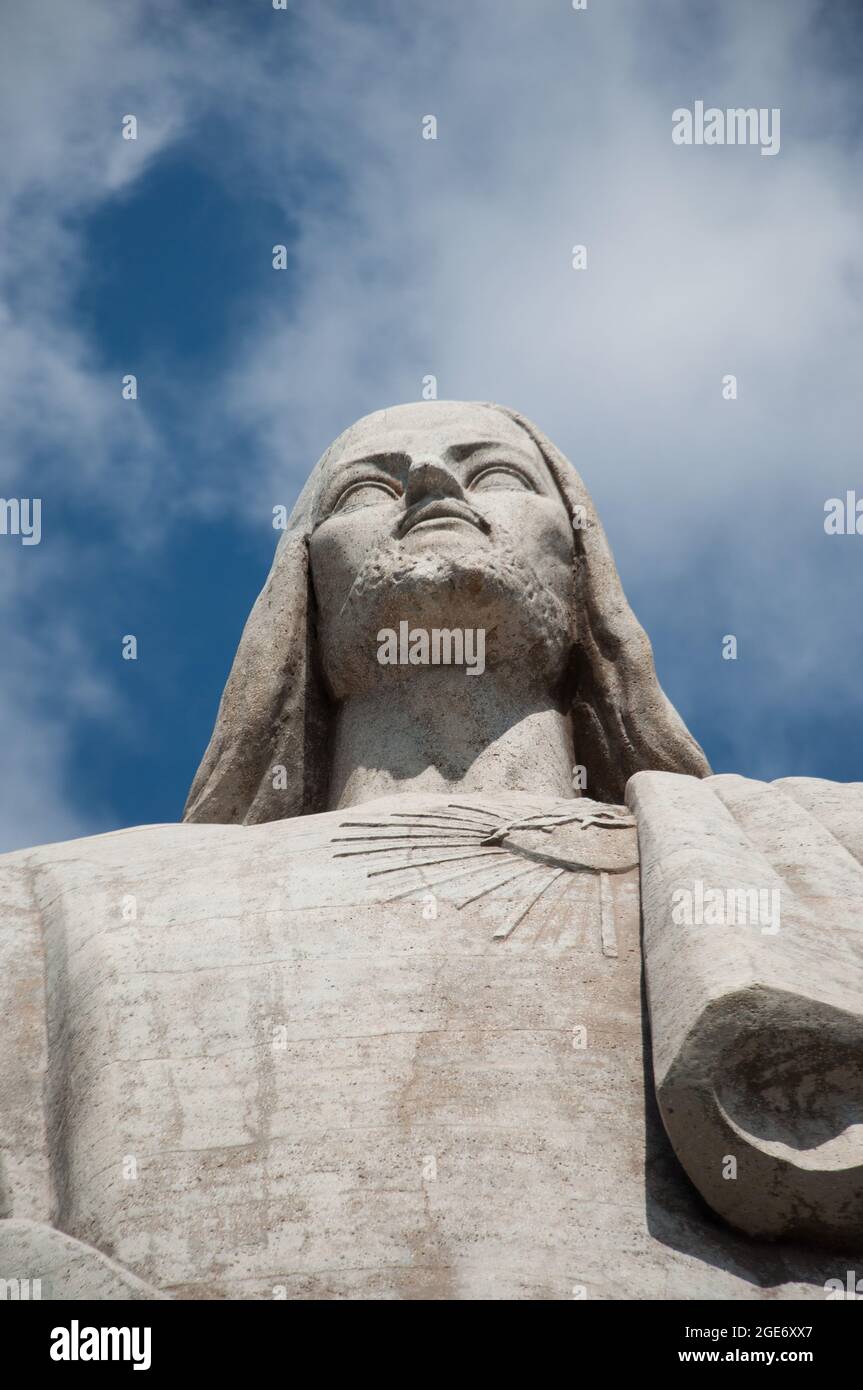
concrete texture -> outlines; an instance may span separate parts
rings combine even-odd
[[[633,827],[513,831],[483,850],[487,812],[502,825],[539,810],[553,822],[562,804],[514,796],[497,801],[407,796],[353,809],[256,827],[171,826],[136,829],[7,857],[27,880],[44,935],[47,1070],[28,1084],[45,1136],[40,1168],[51,1176],[45,1206],[21,1183],[4,1194],[6,1212],[52,1223],[149,1285],[181,1298],[569,1298],[582,1287],[589,1298],[822,1297],[824,1279],[845,1272],[844,1260],[736,1237],[708,1215],[677,1163],[655,1113],[643,1047],[638,872],[621,866],[637,853]],[[571,863],[539,899],[542,884],[565,863]],[[528,861],[506,838],[543,857]]]
[[[581,477],[550,440],[522,416],[497,406],[460,402],[432,402],[375,412],[340,435],[313,470],[282,537],[271,571],[246,625],[220,706],[212,739],[191,788],[184,818],[197,822],[256,823],[319,811],[396,791],[515,790],[570,794],[573,763],[585,768],[587,794],[601,801],[621,802],[628,777],[645,767],[702,776],[710,770],[702,751],[658,686],[649,641],[626,601],[602,527]],[[403,619],[424,627],[487,629],[486,671],[476,680],[455,669],[377,665],[378,633]],[[273,782],[273,766],[287,770],[284,786]],[[419,516],[432,503],[438,517]]]
[[[677,1155],[711,1207],[736,1226],[755,1235],[789,1236],[860,1250],[863,1246],[863,785],[790,778],[767,784],[734,775],[701,780],[660,773],[641,773],[631,781],[626,799],[638,818],[642,858],[644,946],[656,1084],[663,1118]],[[769,893],[779,910],[774,930],[772,917],[685,924],[673,921],[672,895],[694,883]],[[735,1178],[723,1177],[729,1155],[737,1161]]]
[[[628,607],[601,527],[579,476],[534,425],[499,407],[443,402],[379,412],[346,431],[312,472],[245,629],[182,825],[140,828],[6,856],[0,862],[0,1217],[0,1278],[30,1278],[44,1266],[66,1297],[293,1298],[819,1298],[828,1279],[845,1277],[848,1244],[859,1249],[859,791],[791,779],[773,788],[709,774],[704,755],[657,685],[649,642]],[[782,928],[772,936],[669,926],[680,883],[696,879],[782,890]],[[483,672],[451,664],[379,662],[380,631],[483,631]],[[655,1066],[666,1135],[656,1106],[642,997],[642,899]]]
[[[0,1278],[15,1281],[4,1296],[9,1301],[141,1301],[164,1300],[170,1296],[136,1278],[100,1252],[45,1224],[21,1220],[8,1219],[0,1221],[0,1271],[15,1271],[14,1275],[3,1273]]]

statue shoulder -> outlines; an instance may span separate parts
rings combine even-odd
[[[863,1239],[863,1144],[854,1118],[863,1102],[858,1059],[863,1049],[863,784],[794,777],[767,782],[729,774],[704,778],[645,772],[631,778],[626,801],[637,817],[641,859],[643,936],[655,1079],[660,1108],[675,1151],[692,1179],[714,1210],[751,1235],[803,1239],[832,1244]]]

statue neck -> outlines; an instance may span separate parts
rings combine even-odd
[[[574,760],[570,717],[559,710],[549,696],[518,691],[496,681],[491,671],[476,678],[442,669],[424,669],[422,677],[397,687],[347,699],[340,707],[337,718],[329,798],[330,809],[343,809],[383,795],[411,792],[465,792],[489,794],[518,791],[564,798],[573,798],[572,772]]]

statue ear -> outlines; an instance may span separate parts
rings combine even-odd
[[[326,748],[330,711],[316,663],[313,603],[309,573],[308,532],[305,526],[286,533],[279,546],[269,575],[246,623],[220,705],[211,739],[190,790],[183,819],[188,822],[253,824],[324,810],[328,775]]]
[[[586,794],[594,799],[622,805],[627,780],[641,770],[660,770],[705,777],[712,772],[703,751],[663,692],[656,675],[650,641],[627,602],[606,536],[581,477],[561,452],[523,416],[507,411],[530,435],[546,459],[573,519],[575,548],[577,613],[574,628],[570,690],[576,761],[586,768]]]

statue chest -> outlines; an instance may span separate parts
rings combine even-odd
[[[91,868],[79,865],[45,915],[49,987],[49,1103],[60,1203],[57,1224],[161,1286],[191,1297],[570,1296],[570,1286],[607,1280],[608,1244],[643,1244],[643,1096],[637,855],[632,825],[566,821],[563,810],[512,797],[505,804],[412,797],[256,829],[188,826],[137,832]]]

